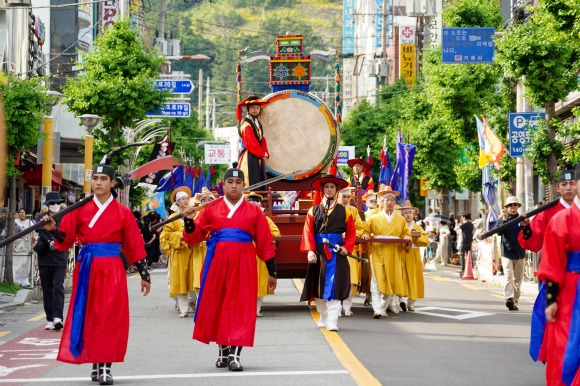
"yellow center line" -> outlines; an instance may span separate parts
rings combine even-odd
[[[321,328],[322,333],[335,354],[354,380],[359,385],[382,385],[358,359],[336,332],[332,332]],[[293,283],[300,293],[302,292],[303,286],[302,282],[298,279],[293,279]],[[315,308],[311,308],[311,314],[315,322],[318,323],[319,315]]]
[[[490,295],[498,298],[503,299],[504,299],[504,296],[499,294],[492,294]]]
[[[480,288],[467,284],[461,284],[461,286],[462,286],[469,289],[476,290],[480,290]]]
[[[430,275],[429,274],[425,274],[424,277],[427,278],[433,279],[437,281],[451,281],[450,279],[442,277]]]
[[[38,321],[46,317],[46,314],[44,313],[42,313],[29,319],[27,321],[31,322]]]
[[[7,335],[11,333],[11,331],[0,331],[0,337],[6,336]]]

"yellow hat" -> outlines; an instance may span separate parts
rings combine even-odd
[[[400,212],[404,212],[406,210],[413,210],[414,212],[418,210],[418,208],[412,206],[410,200],[407,200],[403,203],[405,204],[401,207],[395,208],[402,211]]]
[[[171,202],[174,203],[175,203],[175,198],[178,192],[185,192],[190,198],[192,195],[192,193],[190,188],[186,186],[182,186],[177,188],[172,192],[171,197]]]
[[[391,195],[395,196],[395,197],[400,195],[401,194],[397,191],[392,190],[392,188],[390,185],[386,185],[384,189],[384,190],[379,191],[377,194],[378,197],[382,197],[386,195]]]

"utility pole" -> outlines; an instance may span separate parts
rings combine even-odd
[[[129,0],[119,0],[119,7],[121,18],[125,18],[129,17]]]
[[[198,117],[199,125],[201,128],[203,124],[202,117],[202,111],[203,91],[203,69],[201,68],[199,69],[198,86]]]
[[[382,26],[381,30],[382,38],[382,57],[383,61],[381,62],[381,66],[386,65],[387,61],[387,9],[388,3],[387,5],[387,0],[383,0],[382,5]],[[381,86],[384,86],[388,77],[389,76],[381,76]]]
[[[210,130],[210,111],[209,107],[210,99],[210,79],[208,75],[207,79],[206,84],[207,82],[206,89],[206,122],[205,126],[208,131]]]

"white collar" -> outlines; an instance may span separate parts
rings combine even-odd
[[[574,202],[579,209],[580,209],[580,200],[577,195],[576,197],[575,195]]]
[[[561,196],[559,201],[560,203],[560,204],[566,208],[570,208],[570,204],[568,204]],[[579,198],[578,197],[576,194],[575,199]]]
[[[383,210],[381,211],[389,223],[392,222],[395,214],[395,210],[394,209],[390,215],[386,212]]]
[[[229,209],[230,210],[227,216],[228,219],[231,219],[236,211],[243,202],[244,200],[244,196],[242,195],[238,202],[237,202],[234,204],[230,203],[230,201],[226,199],[224,199],[224,201]]]
[[[110,195],[106,202],[102,204],[100,202],[95,195],[92,199],[99,209],[93,217],[90,223],[89,224],[89,228],[93,228],[94,225],[101,215],[112,201],[115,199],[111,193]]]

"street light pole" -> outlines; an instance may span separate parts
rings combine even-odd
[[[83,193],[90,194],[91,190],[92,169],[93,155],[93,146],[94,142],[93,133],[93,128],[97,126],[100,122],[102,118],[100,116],[92,114],[85,114],[80,116],[82,122],[87,128],[87,134],[85,138],[84,171]]]

